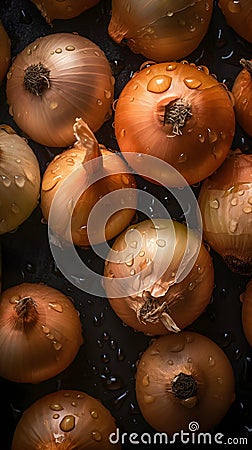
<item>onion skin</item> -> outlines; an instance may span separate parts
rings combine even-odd
[[[248,283],[244,292],[241,294],[240,299],[242,303],[242,320],[243,330],[246,338],[250,346],[252,347],[252,278]]]
[[[209,338],[194,332],[185,331],[176,334],[159,337],[144,352],[137,367],[136,382],[136,394],[139,407],[146,421],[157,430],[164,432],[170,435],[181,430],[188,431],[188,426],[191,421],[197,421],[199,425],[199,432],[208,431],[222,420],[235,398],[234,375],[232,367],[225,353]],[[177,392],[177,397],[173,390],[173,381],[180,373],[191,376],[196,383],[196,392],[182,396],[183,392]]]
[[[183,329],[194,321],[204,310],[211,298],[214,284],[214,274],[212,260],[206,249],[202,244],[192,269],[182,281],[175,283],[174,277],[177,272],[181,258],[185,251],[187,235],[185,225],[174,222],[176,241],[173,259],[160,279],[157,279],[155,265],[159,264],[160,260],[155,259],[155,245],[151,245],[156,239],[151,219],[128,228],[139,231],[147,243],[144,249],[144,254],[140,253],[134,260],[132,264],[120,264],[109,261],[105,264],[104,276],[111,279],[118,278],[130,277],[133,271],[138,275],[145,267],[154,265],[147,273],[147,278],[151,288],[147,291],[161,304],[165,303],[169,315],[179,329]],[[135,329],[149,335],[161,335],[179,331],[171,327],[169,330],[163,321],[164,317],[162,313],[155,319],[146,319],[138,314],[146,303],[144,292],[144,277],[141,285],[139,285],[135,295],[130,295],[123,297],[112,297],[113,286],[104,281],[104,286],[110,305],[123,322]],[[117,251],[121,251],[125,248],[124,231],[116,240],[112,248]],[[168,225],[169,220],[159,219],[158,223],[161,228]],[[167,259],[167,248],[163,247],[163,258]],[[168,242],[171,234],[167,231]]]
[[[0,363],[0,376],[15,382],[28,383],[38,383],[56,375],[68,367],[75,357],[83,341],[81,323],[76,309],[68,297],[56,289],[39,283],[23,283],[7,289],[2,293],[0,305],[0,344],[1,348]],[[19,314],[17,308],[23,298],[29,301]]]
[[[32,149],[23,138],[18,135],[8,126],[0,126],[0,218],[0,235],[12,231],[22,224],[31,214],[38,204],[40,189],[40,183],[41,179],[39,163]]]
[[[11,55],[11,42],[7,33],[1,21],[0,22],[0,44],[1,48],[0,55],[0,82],[1,84],[7,72],[10,63]]]
[[[200,0],[190,3],[185,0],[176,1],[170,0],[163,2],[156,0],[152,1],[142,0],[112,0],[112,16],[109,24],[108,31],[109,35],[116,42],[120,44],[124,38],[127,44],[134,53],[141,53],[146,57],[158,62],[181,59],[188,55],[197,48],[207,31],[213,11],[213,1]]]
[[[205,239],[214,250],[221,255],[227,265],[232,271],[245,275],[251,275],[252,271],[252,236],[251,232],[252,216],[252,155],[245,155],[238,150],[235,152],[231,152],[230,155],[216,173],[203,182],[198,199],[202,216],[204,236]]]
[[[7,99],[10,113],[20,129],[35,141],[45,146],[58,147],[66,147],[74,142],[73,125],[76,117],[82,117],[92,130],[96,132],[110,116],[114,92],[114,80],[108,60],[102,50],[93,42],[79,35],[68,33],[56,33],[39,38],[26,47],[15,59],[7,75]],[[42,80],[40,85],[27,75],[26,69],[30,71],[34,64],[37,72],[38,67],[50,72],[42,75]],[[32,88],[35,84],[37,95],[28,90]]]
[[[100,449],[108,450],[113,448],[120,450],[120,445],[110,444],[109,439],[109,434],[115,432],[116,427],[114,419],[108,409],[98,400],[81,391],[73,390],[61,390],[46,395],[35,402],[25,410],[21,418],[18,423],[13,437],[11,450],[32,450],[36,449],[57,450],[69,450]]]
[[[252,136],[252,60],[248,61],[243,59],[240,61],[244,68],[240,71],[235,79],[232,89],[232,93],[234,97],[235,102],[234,107],[236,118],[238,122],[243,129],[248,135]]]
[[[43,16],[50,25],[54,19],[70,19],[75,17],[97,4],[100,0],[65,0],[61,1],[57,0],[31,0],[37,7]]]
[[[174,62],[169,62],[151,65],[136,73],[123,89],[116,104],[115,117],[115,133],[121,152],[128,152],[145,153],[160,158],[175,168],[186,180],[190,185],[201,181],[215,171],[222,163],[228,154],[235,132],[235,118],[232,101],[229,94],[223,85],[210,75],[206,67],[197,67],[193,64]],[[183,102],[180,113],[175,121],[175,125],[171,122],[172,118],[171,108],[174,107],[174,101],[176,105]],[[183,125],[176,126],[183,112],[188,107],[189,112]],[[168,181],[171,186],[175,181],[171,178]]]
[[[252,43],[252,5],[250,0],[239,0],[239,2],[232,0],[218,0],[218,5],[222,11],[225,17],[227,23],[239,36],[248,41]]]

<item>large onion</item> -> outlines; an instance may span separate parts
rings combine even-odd
[[[37,7],[47,22],[51,24],[54,19],[69,19],[77,16],[83,12],[97,4],[100,0],[31,0]]]
[[[39,38],[26,47],[15,59],[7,75],[7,97],[10,113],[19,127],[31,138],[39,143],[44,145],[57,147],[70,145],[74,141],[73,124],[76,117],[82,117],[93,131],[97,130],[110,116],[114,90],[114,81],[109,63],[104,53],[96,44],[80,35],[69,33],[56,33]]]
[[[165,219],[155,219],[155,226],[151,220],[146,220],[130,227],[118,237],[113,245],[112,250],[118,253],[118,261],[112,261],[110,253],[105,264],[104,278],[104,287],[111,306],[123,322],[138,330],[148,334],[165,334],[171,332],[176,332],[192,323],[203,311],[210,300],[212,293],[214,280],[213,265],[208,252],[195,235],[190,246],[191,255],[185,264],[189,265],[192,257],[196,256],[190,272],[178,282],[182,259],[187,251],[187,245],[188,233],[185,225]],[[136,245],[135,235],[131,234],[132,230],[138,231],[143,241],[141,249],[137,253],[133,258],[131,254]],[[117,279],[122,280],[122,292],[117,291]],[[120,259],[120,252],[124,252],[124,259]],[[158,274],[162,267],[162,276]],[[123,283],[125,278],[128,284]]]
[[[243,154],[238,150],[235,152],[231,152],[229,156],[215,174],[203,182],[198,199],[202,215],[204,235],[205,239],[214,250],[221,255],[229,268],[233,271],[245,275],[252,275],[252,164],[252,155]]]
[[[120,43],[125,39],[132,52],[139,53],[155,61],[163,61],[183,58],[196,49],[199,44],[205,35],[212,15],[213,5],[213,0],[201,0],[190,2],[187,0],[168,0],[164,1],[156,0],[151,1],[147,0],[112,0],[112,15],[108,30],[110,35],[116,42]]]
[[[0,22],[0,83],[2,82],[5,76],[9,66],[11,57],[11,43],[8,35],[1,21]]]
[[[81,324],[78,313],[70,299],[58,290],[40,283],[23,283],[6,289],[2,294],[0,304],[0,376],[15,382],[37,383],[52,377],[64,370],[74,359],[83,341]]]
[[[115,421],[110,412],[100,401],[89,395],[81,391],[73,390],[62,390],[45,395],[27,408],[18,423],[13,437],[11,450],[33,450],[37,449],[50,450],[110,450],[114,449],[117,450],[121,448],[120,444],[115,445],[110,443],[109,438],[110,434],[115,432],[116,427]]]
[[[237,121],[242,128],[247,133],[252,137],[252,61],[241,59],[240,63],[243,67],[236,77],[233,84],[232,91],[235,101],[234,108]]]
[[[218,0],[218,4],[222,11],[224,15],[228,25],[233,28],[234,31],[240,36],[250,42],[252,42],[252,7],[251,0]]]
[[[28,218],[38,204],[40,189],[40,170],[38,161],[34,153],[25,140],[19,136],[8,126],[0,126],[0,234],[8,232],[16,228]]]

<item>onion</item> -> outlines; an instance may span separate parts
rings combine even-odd
[[[213,173],[221,164],[228,154],[235,132],[235,120],[233,106],[230,96],[224,85],[211,76],[207,68],[203,66],[197,67],[193,64],[174,62],[168,62],[153,65],[146,67],[134,76],[123,89],[116,104],[115,117],[115,131],[119,146],[122,152],[131,152],[144,153],[158,157],[177,169],[183,176],[189,184],[197,183]],[[174,180],[168,180],[171,185]],[[137,172],[137,167],[133,167]]]
[[[240,299],[242,303],[242,320],[243,330],[246,338],[250,346],[252,347],[252,278],[248,283],[244,292],[240,295]]]
[[[192,323],[204,310],[212,295],[214,281],[213,264],[208,252],[199,239],[191,235],[192,242],[190,248],[191,256],[185,262],[186,267],[191,263],[192,269],[185,277],[181,271],[182,259],[187,249],[187,241],[189,233],[185,225],[166,219],[155,219],[155,224],[149,219],[130,227],[116,239],[111,250],[125,253],[124,259],[118,262],[111,260],[111,254],[108,255],[104,271],[104,287],[111,306],[122,321],[137,330],[152,335],[158,335],[176,332]],[[134,258],[131,254],[135,246],[135,234],[132,234],[132,230],[136,230],[142,238],[142,246]],[[122,282],[122,292],[117,297],[117,279]],[[195,259],[194,264],[190,262],[191,258]],[[123,284],[125,278],[129,285]],[[163,273],[160,276],[160,269]],[[175,231],[173,235],[173,226]]]
[[[97,4],[100,0],[31,0],[37,7],[40,11],[43,16],[49,24],[56,19],[70,19],[75,17]]]
[[[29,406],[24,412],[16,427],[13,438],[11,450],[32,450],[37,449],[58,450],[69,450],[100,449],[105,450],[114,448],[116,450],[120,449],[120,445],[110,444],[109,437],[110,433],[114,433],[116,428],[115,421],[110,412],[100,401],[89,395],[81,391],[73,390],[62,390],[45,395]]]
[[[240,63],[243,67],[236,77],[232,88],[232,92],[234,97],[235,102],[234,107],[237,121],[244,130],[247,133],[252,137],[252,61],[241,59]]]
[[[240,36],[246,40],[252,43],[252,7],[251,0],[218,0],[218,4],[222,11],[225,17],[227,24]]]
[[[79,35],[70,33],[56,33],[39,38],[26,47],[15,59],[7,75],[7,98],[10,113],[19,127],[32,139],[40,144],[55,147],[67,146],[73,143],[74,139],[73,130],[73,124],[76,117],[81,116],[95,132],[110,117],[114,91],[114,80],[108,60],[102,50],[93,42]]]
[[[145,0],[112,0],[112,16],[109,24],[108,33],[117,43],[121,43],[124,39],[133,52],[141,54],[156,61],[164,61],[172,59],[179,59],[186,56],[196,49],[207,32],[213,9],[213,0],[200,0],[192,2],[185,0],[174,1],[170,0],[163,2],[156,0],[151,1]]]
[[[223,419],[235,398],[234,372],[226,354],[210,339],[200,334],[193,332],[185,331],[176,334],[159,337],[144,352],[137,367],[136,382],[136,394],[139,407],[146,421],[155,429],[171,435],[176,432],[185,431],[198,431],[191,429],[188,424],[198,422],[200,432],[209,430]]]
[[[75,120],[74,131],[77,140],[75,146],[56,156],[48,166],[42,179],[41,200],[41,207],[44,218],[48,220],[53,201],[55,201],[54,208],[57,216],[53,231],[61,238],[68,240],[66,228],[71,217],[71,230],[73,243],[81,247],[88,247],[90,243],[87,226],[89,216],[92,209],[96,203],[108,194],[119,189],[130,188],[137,188],[133,174],[126,174],[127,166],[119,155],[108,150],[97,142],[96,138],[83,120],[79,118]],[[108,220],[105,226],[105,234],[104,239],[111,239],[118,234],[129,224],[135,213],[135,209],[120,209],[118,204],[118,209]],[[102,225],[102,213],[97,219],[96,228],[92,230],[92,244],[103,242]],[[137,207],[137,194],[132,193],[130,202]],[[88,187],[89,182],[98,172],[97,181]],[[111,167],[115,174],[110,175]]]
[[[227,265],[233,272],[237,272],[243,275],[251,275],[252,271],[252,235],[251,231],[252,219],[252,155],[242,154],[237,148],[237,151],[231,152],[229,156],[215,174],[203,182],[198,199],[203,221],[204,238],[213,249],[221,255]]]
[[[38,383],[56,375],[65,369],[74,359],[83,341],[81,325],[78,313],[69,298],[56,289],[39,283],[24,283],[6,289],[2,294],[0,304],[0,376],[15,382],[30,383]]]
[[[10,63],[11,55],[11,43],[8,35],[1,21],[0,22],[0,49],[1,47],[0,54],[0,83],[2,82],[7,72]]]
[[[18,135],[9,126],[0,126],[0,234],[14,230],[28,218],[38,204],[40,189],[40,170],[38,160],[30,147],[24,139]]]

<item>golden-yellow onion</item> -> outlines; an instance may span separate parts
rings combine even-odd
[[[50,393],[42,397],[30,405],[24,412],[16,427],[13,438],[11,450],[32,450],[36,449],[51,450],[111,450],[113,449],[118,450],[121,448],[120,444],[114,444],[110,443],[109,437],[111,433],[115,433],[116,429],[115,420],[108,409],[98,400],[82,391],[74,390],[58,390],[60,391]]]
[[[126,39],[127,44],[133,52],[142,54],[147,57],[159,62],[173,59],[177,60],[186,56],[196,49],[207,32],[212,14],[213,6],[213,0],[200,0],[192,2],[188,2],[188,0],[168,0],[164,1],[156,0],[151,1],[147,0],[112,0],[112,16],[109,25],[108,31],[110,36],[119,44]]]
[[[40,189],[40,170],[38,161],[33,151],[24,139],[18,135],[9,127],[4,125],[0,127],[0,235],[13,230],[28,218],[38,204]]]
[[[235,132],[235,119],[233,105],[229,94],[224,85],[210,75],[208,69],[204,66],[197,67],[193,64],[178,62],[169,62],[152,65],[141,70],[129,81],[123,89],[116,104],[115,117],[115,131],[119,146],[122,152],[129,152],[144,153],[158,157],[177,169],[184,177],[189,184],[197,183],[213,173],[221,164],[228,154]],[[174,180],[170,179],[166,182],[172,184]],[[156,173],[156,179],[161,176]],[[125,158],[130,162],[126,153]],[[137,166],[132,167],[137,171]]]
[[[115,240],[112,250],[118,252],[126,251],[124,259],[120,258],[120,253],[116,261],[112,261],[109,252],[104,271],[104,287],[110,304],[115,312],[121,319],[125,323],[137,330],[152,335],[159,335],[171,332],[177,332],[192,323],[204,310],[211,298],[214,282],[214,277],[212,260],[208,252],[197,236],[188,231],[186,226],[177,222],[166,219],[155,219],[155,224],[149,219],[130,227]],[[186,267],[190,262],[192,269],[183,278],[179,278],[182,260],[187,252],[187,239],[193,239],[189,245],[191,254],[186,263]],[[134,257],[130,255],[135,247],[135,234],[131,234],[132,230],[136,230],[142,238],[142,246]],[[117,296],[118,289],[116,284],[118,279],[122,281],[122,292]],[[195,259],[191,265],[191,258],[195,255]],[[123,283],[125,278],[128,284]],[[168,259],[171,254],[171,260]]]
[[[246,338],[251,347],[252,347],[252,278],[248,283],[244,292],[240,295],[240,299],[242,303],[242,320],[243,330]]]
[[[32,139],[43,145],[55,147],[67,146],[74,142],[73,124],[76,117],[81,116],[95,132],[110,117],[114,91],[114,81],[109,63],[104,53],[95,43],[84,37],[73,33],[56,33],[39,38],[27,46],[15,59],[7,75],[7,97],[10,113],[19,127]]]
[[[136,393],[138,404],[143,415],[147,422],[158,431],[165,432],[169,435],[182,430],[187,433],[194,431],[199,432],[208,431],[214,426],[219,424],[228,411],[235,398],[235,382],[233,370],[230,362],[223,350],[213,341],[199,333],[184,331],[174,335],[168,335],[157,338],[144,352],[137,367],[136,382]]]
[[[243,38],[249,42],[252,42],[252,5],[251,0],[218,0],[218,4],[222,11],[224,15],[228,25],[233,28],[233,30]]]
[[[243,154],[238,150],[231,153],[217,172],[203,182],[198,199],[203,221],[204,238],[215,251],[220,254],[229,268],[233,271],[245,275],[252,275],[252,159],[252,155]]]
[[[10,63],[11,55],[11,43],[8,35],[1,21],[0,22],[0,83],[2,82],[7,72]]]
[[[232,88],[232,92],[235,100],[234,107],[236,117],[237,121],[242,128],[247,133],[252,137],[252,60],[241,59],[240,63],[243,67],[236,77]]]
[[[59,290],[41,283],[23,283],[11,287],[2,292],[0,303],[0,376],[15,382],[30,383],[38,383],[57,375],[72,363],[83,341],[81,324],[78,313],[70,299]]]
[[[57,219],[54,223],[53,230],[58,236],[67,240],[67,226],[71,217],[71,231],[74,244],[84,248],[90,245],[87,227],[88,219],[91,211],[97,202],[107,195],[119,189],[131,188],[135,190],[131,194],[131,204],[135,207],[120,209],[124,206],[119,204],[115,213],[110,216],[104,226],[104,234],[102,234],[104,212],[99,215],[95,224],[95,228],[91,230],[92,243],[95,244],[111,239],[121,232],[130,222],[134,215],[137,204],[137,195],[136,184],[133,174],[127,173],[127,166],[119,154],[113,153],[98,143],[94,135],[83,120],[79,118],[75,120],[74,129],[75,135],[77,140],[73,148],[68,149],[53,159],[48,166],[43,176],[41,194],[41,207],[44,218],[48,220],[52,204],[57,194],[57,203],[56,207]],[[91,184],[92,175],[97,176],[97,181]],[[73,194],[78,191],[80,196],[75,199]],[[111,175],[111,170],[115,173]]]
[[[100,0],[31,0],[37,7],[40,11],[43,16],[49,24],[55,19],[70,19],[75,17],[97,4]]]

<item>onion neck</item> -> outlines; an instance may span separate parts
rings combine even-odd
[[[248,60],[247,60],[244,58],[243,57],[240,61],[240,63],[242,66],[244,68],[249,72],[252,77],[252,61]]]
[[[197,396],[198,384],[195,378],[190,374],[186,374],[181,372],[173,378],[171,385],[172,392],[175,397],[180,401],[180,403],[189,408],[194,406],[197,402]]]
[[[45,67],[42,63],[37,63],[39,64],[33,64],[27,67],[25,70],[24,81],[23,79],[25,89],[27,90],[34,95],[38,96],[42,95],[45,89],[50,88],[50,80],[49,78],[50,70]]]
[[[168,103],[165,107],[163,126],[168,124],[172,125],[172,129],[173,135],[182,135],[182,130],[185,125],[187,120],[192,116],[191,106],[188,102],[183,99],[177,99]]]
[[[137,311],[137,317],[140,322],[144,323],[148,322],[155,323],[161,321],[168,330],[173,332],[177,332],[181,331],[169,314],[169,307],[166,301],[166,295],[158,297],[153,297],[149,291],[143,291],[142,298],[144,302],[141,307]]]
[[[36,302],[30,297],[24,297],[17,301],[17,302],[14,307],[15,311],[17,315],[17,324],[24,328],[29,329],[27,328],[33,327],[36,323],[38,319],[38,315],[37,306]]]
[[[73,126],[74,133],[76,140],[75,146],[85,149],[85,155],[83,161],[83,167],[88,162],[92,161],[93,163],[88,165],[89,169],[89,173],[91,167],[91,172],[94,172],[100,169],[102,164],[101,152],[100,147],[93,133],[85,121],[81,118],[77,118]]]

